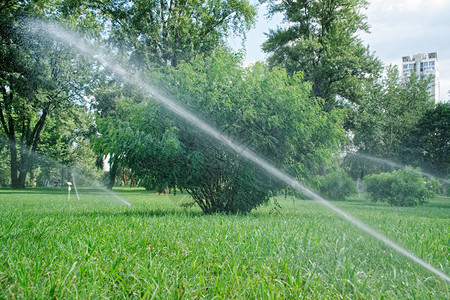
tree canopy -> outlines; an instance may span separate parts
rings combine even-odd
[[[180,61],[190,61],[198,55],[207,55],[213,51],[219,46],[224,44],[224,38],[231,34],[243,34],[253,25],[257,10],[246,0],[176,0],[146,1],[140,0],[131,2],[118,0],[114,1],[106,1],[98,0],[94,6],[98,7],[105,21],[105,29],[108,34],[108,39],[116,47],[124,48],[126,52],[131,52],[130,58],[133,63],[142,67],[151,64],[176,66]]]
[[[50,115],[59,113],[80,104],[83,99],[81,94],[85,89],[86,77],[82,77],[87,69],[81,64],[82,60],[75,60],[72,53],[52,42],[37,38],[29,33],[29,29],[21,22],[22,17],[47,17],[46,12],[48,8],[57,8],[55,3],[7,1],[0,8],[0,87],[1,91],[0,100],[0,115],[1,127],[7,139],[10,159],[10,176],[12,188],[24,188],[27,175],[32,168],[34,161],[33,153],[37,151],[45,125]]]
[[[432,172],[438,176],[445,177],[450,171],[450,103],[439,103],[436,107],[430,108],[424,113],[415,126],[410,129],[408,133],[404,135],[399,147],[399,151],[402,158],[402,162],[421,167],[426,171]]]
[[[28,33],[29,29],[25,24],[29,18],[55,20],[109,42],[113,51],[123,49],[129,61],[136,63],[168,65],[211,51],[221,45],[223,36],[232,33],[243,33],[253,22],[256,10],[246,1],[132,1],[97,1],[5,1],[0,7],[1,42],[0,49],[1,72],[0,76],[1,94],[0,117],[2,129],[8,142],[11,169],[10,176],[12,187],[24,188],[26,178],[32,168],[33,162],[32,153],[38,151],[42,133],[50,114],[62,113],[75,105],[89,106],[85,102],[88,89],[95,89],[96,85],[103,83],[92,72],[100,70],[92,66],[83,66],[83,59],[52,41]],[[111,99],[104,97],[96,100],[111,103]],[[109,105],[105,103],[97,105],[104,108]]]
[[[307,178],[337,150],[342,140],[342,116],[335,114],[330,116],[322,111],[322,100],[310,97],[310,85],[304,82],[300,73],[289,77],[283,69],[268,70],[265,66],[258,64],[248,69],[241,67],[238,58],[224,52],[219,52],[209,59],[199,58],[191,63],[182,63],[173,71],[168,84],[172,95],[182,101],[188,109],[199,112],[204,119],[229,136],[237,138],[239,143],[249,147],[268,159],[277,166],[285,169],[299,178]],[[114,137],[115,144],[128,166],[144,179],[146,185],[152,189],[162,190],[166,188],[187,190],[205,213],[222,212],[247,212],[268,200],[271,194],[285,186],[241,157],[199,133],[199,129],[193,128],[183,120],[168,118],[165,111],[151,103],[144,106],[122,102],[123,117],[118,125],[116,121],[107,121],[101,126],[107,126],[107,134],[97,139]]]
[[[289,74],[299,71],[304,72],[305,79],[313,83],[312,95],[326,99],[326,110],[332,110],[340,99],[345,99],[351,102],[359,103],[363,94],[363,84],[368,77],[377,75],[381,67],[380,62],[370,52],[368,47],[364,46],[358,35],[358,31],[369,31],[369,26],[362,11],[369,3],[364,0],[303,0],[295,1],[289,0],[283,1],[267,0],[261,2],[268,3],[270,14],[279,13],[284,14],[287,25],[270,31],[267,40],[263,45],[263,50],[270,54],[269,60],[270,66],[280,66],[286,69]]]

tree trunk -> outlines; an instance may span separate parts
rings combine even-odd
[[[32,187],[36,187],[36,179],[33,171],[31,169],[29,173],[30,175],[30,186]]]
[[[18,181],[18,172],[19,168],[17,148],[15,132],[14,120],[12,117],[12,109],[10,103],[14,102],[13,101],[13,93],[7,93],[5,87],[2,87],[3,105],[0,105],[0,119],[2,127],[8,138],[8,147],[10,151],[10,164],[11,186],[13,188],[19,188]]]
[[[33,154],[37,149],[38,144],[40,140],[40,136],[44,127],[47,116],[50,108],[50,103],[42,110],[42,114],[38,121],[35,125],[30,135],[26,136],[24,132],[22,132],[22,138],[19,143],[16,139],[16,133],[14,124],[14,120],[12,116],[13,107],[4,101],[4,106],[6,113],[6,118],[2,108],[0,108],[0,120],[3,128],[8,137],[9,144],[11,165],[10,164],[11,172],[11,187],[17,189],[21,189],[25,188],[26,176],[31,169],[33,164]],[[12,103],[13,94],[9,92],[9,97],[4,87],[2,93],[4,99],[8,98],[11,104]],[[18,155],[18,151],[20,151],[20,156]],[[18,142],[19,144],[19,150],[18,147]]]
[[[20,169],[20,173],[18,179],[18,183],[17,181],[18,187],[19,189],[23,189],[25,188],[26,176],[28,172],[27,171],[22,169],[21,171]]]
[[[10,167],[11,175],[11,187],[15,189],[19,189],[18,180],[18,170],[17,151],[16,144],[14,139],[9,139],[10,159],[10,163],[11,163]]]
[[[115,160],[112,158],[111,158],[109,178],[109,182],[107,187],[108,189],[112,189],[114,185],[117,172],[117,163],[113,161]]]
[[[34,157],[34,153],[37,149],[40,140],[40,136],[44,126],[48,110],[48,106],[44,111],[42,115],[39,120],[34,127],[32,133],[23,144],[20,145],[20,156],[19,171],[19,175],[17,183],[17,187],[21,189],[25,188],[27,174],[31,171],[33,164]]]
[[[19,164],[20,168],[19,169],[18,184],[18,188],[22,189],[26,187],[26,178],[28,174],[31,170],[33,163],[31,155],[28,155],[24,154],[21,150],[21,159]]]

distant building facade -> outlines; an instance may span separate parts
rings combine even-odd
[[[403,78],[409,78],[413,72],[417,74],[421,78],[427,76],[433,76],[433,78],[429,90],[430,97],[437,104],[440,100],[440,87],[439,74],[437,54],[436,52],[425,54],[417,54],[412,56],[406,56],[402,57],[402,64],[401,73]]]

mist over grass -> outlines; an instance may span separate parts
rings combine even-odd
[[[247,215],[203,215],[198,208],[184,209],[179,204],[190,201],[187,195],[158,195],[137,189],[116,189],[118,193],[132,203],[132,208],[119,205],[103,192],[92,189],[80,189],[81,202],[75,199],[67,201],[67,189],[36,189],[21,191],[2,189],[0,195],[0,298],[182,298],[296,298],[300,297],[321,298],[422,298],[445,299],[449,296],[448,285],[425,269],[385,246],[330,211],[326,211],[316,202],[280,197],[281,211],[275,212],[272,204]],[[360,199],[336,203],[445,273],[450,273],[448,242],[450,223],[450,199],[436,198],[429,203],[415,208],[397,208]]]

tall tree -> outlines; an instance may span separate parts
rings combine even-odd
[[[287,69],[290,74],[299,71],[304,72],[305,79],[313,83],[313,95],[325,99],[327,111],[333,109],[339,100],[345,99],[351,102],[359,103],[363,93],[363,84],[369,76],[379,73],[381,66],[379,60],[373,56],[357,35],[359,31],[368,31],[369,27],[362,11],[369,3],[364,0],[261,0],[261,2],[268,3],[270,14],[280,13],[284,14],[287,26],[269,32],[267,41],[263,45],[263,51],[270,53],[269,62],[271,66],[281,66]]]
[[[86,107],[68,106],[63,110],[59,110],[49,116],[46,122],[45,129],[42,133],[38,152],[46,155],[37,155],[36,170],[35,175],[38,175],[38,184],[42,184],[53,176],[62,180],[62,182],[71,181],[71,177],[76,174],[84,175],[91,180],[99,179],[98,173],[100,172],[95,165],[95,156],[89,142],[90,138],[95,132],[93,114],[86,112]]]
[[[360,153],[401,162],[402,161],[401,146],[403,140],[417,125],[428,109],[432,108],[433,104],[427,90],[430,83],[430,79],[422,79],[414,73],[407,81],[400,78],[397,66],[389,66],[386,70],[386,75],[383,79],[375,80],[370,84],[366,85],[366,94],[360,104],[356,105],[351,105],[348,110],[348,118],[346,126],[349,130],[352,140],[350,145]],[[360,174],[353,174],[355,177],[360,176]]]
[[[113,0],[102,1],[98,0],[96,5],[102,12],[108,24],[107,28],[110,41],[117,47],[123,47],[127,52],[131,52],[132,60],[139,65],[152,64],[176,66],[182,60],[189,61],[197,55],[210,53],[222,43],[224,37],[230,34],[244,34],[254,22],[257,10],[246,0],[170,0],[152,1],[142,0],[133,1]]]
[[[85,87],[82,81],[74,81],[75,74],[85,74],[86,70],[75,63],[70,52],[64,50],[51,41],[46,41],[27,34],[27,29],[19,21],[24,17],[45,16],[48,11],[48,6],[56,9],[56,3],[44,3],[40,1],[15,1],[13,5],[2,6],[0,13],[0,115],[1,127],[7,137],[10,156],[11,178],[11,185],[15,188],[24,188],[26,177],[35,161],[33,153],[37,151],[46,122],[50,114],[66,109],[71,106],[81,103],[83,99],[80,93]]]
[[[426,171],[430,171],[434,173],[438,176],[445,177],[450,173],[450,103],[440,103],[437,106],[426,111],[416,125],[410,129],[408,133],[404,135],[399,148],[402,160],[402,162],[414,165],[422,168]]]
[[[91,140],[91,144],[98,157],[99,167],[103,167],[104,160],[107,160],[109,167],[109,178],[107,186],[110,190],[114,186],[119,169],[123,166],[122,158],[125,150],[117,146],[120,142],[119,135],[110,134],[120,122],[128,117],[123,111],[120,106],[123,101],[138,102],[142,102],[142,96],[135,92],[135,88],[130,88],[126,85],[122,85],[114,80],[110,80],[103,78],[102,84],[97,87],[93,92],[94,98],[93,107],[96,112],[96,119],[97,131],[99,135]]]

